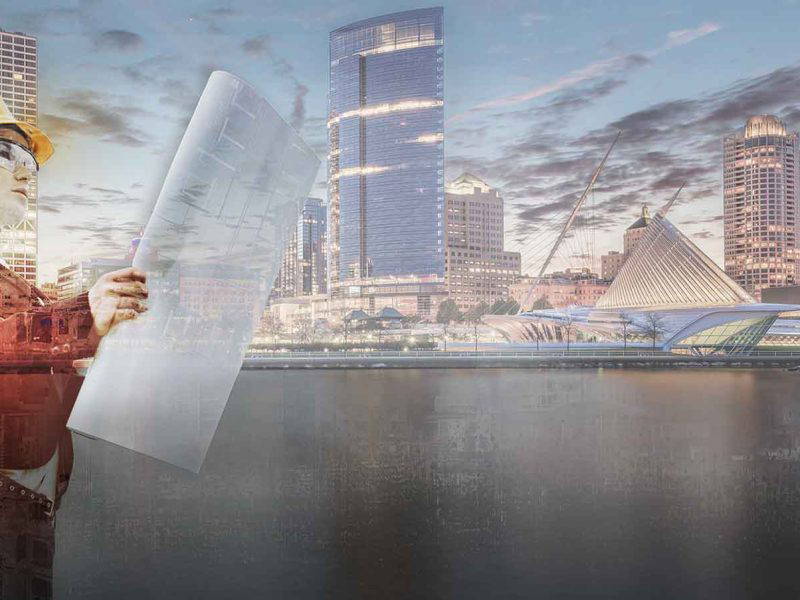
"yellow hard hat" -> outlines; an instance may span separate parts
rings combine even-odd
[[[14,125],[23,131],[28,137],[32,153],[40,167],[50,158],[54,151],[52,143],[46,134],[32,124],[17,119],[12,115],[4,101],[0,97],[0,128],[4,125]]]

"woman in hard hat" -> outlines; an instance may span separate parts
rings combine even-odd
[[[92,355],[99,339],[117,323],[134,317],[146,309],[144,302],[147,295],[144,274],[132,267],[104,275],[88,293],[66,301],[50,304],[42,293],[11,269],[0,257],[0,427],[0,574],[3,584],[3,597],[51,596],[51,569],[54,546],[54,515],[59,499],[66,489],[72,467],[72,445],[66,422],[80,386],[80,377],[62,371],[72,360]],[[47,136],[37,127],[13,117],[0,98],[0,226],[17,226],[26,216],[31,179],[53,154],[53,145]]]

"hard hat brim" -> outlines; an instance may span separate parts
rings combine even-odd
[[[0,117],[0,128],[4,125],[13,125],[19,128],[28,136],[32,154],[40,166],[44,164],[52,155],[54,151],[53,145],[48,136],[37,127],[27,122],[5,117]]]

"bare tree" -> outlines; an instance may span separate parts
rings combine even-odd
[[[484,302],[481,303],[473,307],[465,313],[464,318],[467,321],[472,325],[474,341],[474,348],[477,353],[478,349],[478,326],[481,324],[483,315],[489,310],[489,306]]]
[[[562,326],[566,335],[567,349],[568,353],[570,349],[570,339],[572,330],[574,326],[574,319],[571,314],[567,314],[562,322]]]
[[[626,311],[620,311],[618,315],[621,326],[622,324],[624,346],[624,350],[627,350],[628,331],[633,322],[630,314]]]
[[[304,343],[313,341],[316,333],[314,324],[309,316],[302,316],[297,318],[294,325],[294,331],[297,341]]]
[[[639,330],[647,337],[651,338],[652,342],[652,350],[655,351],[656,343],[657,339],[667,330],[663,317],[659,314],[654,312],[648,312],[643,315],[643,321],[638,326]]]

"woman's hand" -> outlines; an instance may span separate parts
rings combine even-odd
[[[112,327],[122,321],[132,319],[148,309],[144,301],[147,297],[146,274],[137,268],[129,267],[124,269],[111,272],[101,276],[88,292],[88,300],[94,323],[94,332],[100,337],[105,336]]]

